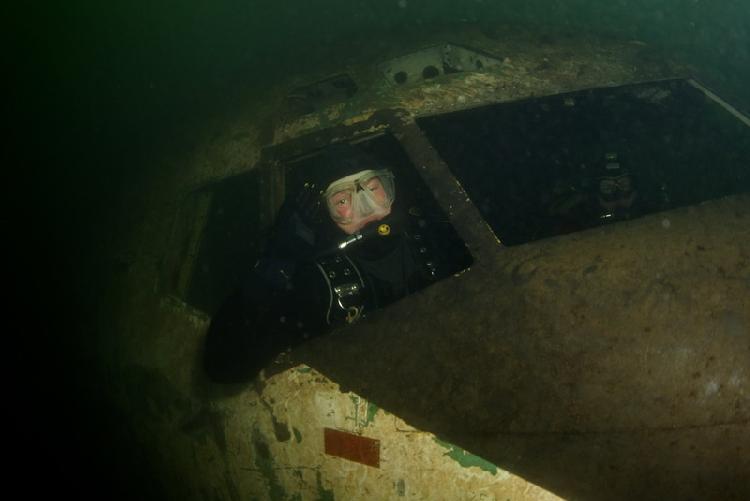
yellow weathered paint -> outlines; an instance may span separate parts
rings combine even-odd
[[[305,366],[299,366],[271,377],[258,397],[269,405],[256,406],[244,418],[248,426],[256,430],[255,439],[266,443],[273,463],[265,469],[256,467],[251,471],[257,480],[248,495],[268,499],[273,488],[303,500],[320,499],[321,487],[336,499],[385,499],[478,500],[509,499],[552,500],[561,498],[499,467],[494,474],[478,466],[466,466],[466,462],[456,460],[450,451],[466,452],[442,442],[432,434],[413,427],[397,416],[380,409],[359,395],[341,391],[338,385],[313,369]],[[380,467],[376,468],[325,454],[322,430],[327,427],[380,440]],[[246,462],[257,462],[258,451],[252,451]],[[238,445],[235,450],[236,455],[248,454],[244,447]]]

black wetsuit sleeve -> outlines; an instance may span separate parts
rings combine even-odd
[[[316,208],[311,202],[310,193],[304,192],[284,203],[277,217],[277,221],[267,240],[263,254],[249,276],[235,292],[229,296],[212,318],[206,337],[204,356],[204,367],[209,377],[216,382],[234,383],[251,380],[282,351],[324,331],[326,326],[322,324],[321,299],[323,278],[310,260],[316,252],[317,237],[312,226]]]

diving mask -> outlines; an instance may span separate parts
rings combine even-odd
[[[388,169],[374,170],[369,169],[337,180],[330,184],[323,194],[330,216],[337,224],[347,226],[346,231],[352,228],[352,233],[358,230],[369,222],[383,217],[389,214],[395,195],[393,174]]]

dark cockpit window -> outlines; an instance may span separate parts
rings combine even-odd
[[[500,240],[508,246],[562,234],[750,190],[750,129],[745,118],[708,98],[698,85],[684,79],[614,88],[597,89],[423,118],[418,122]]]

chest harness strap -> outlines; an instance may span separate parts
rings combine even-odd
[[[364,307],[364,294],[363,290],[365,286],[360,271],[351,259],[344,254],[337,254],[316,260],[316,265],[322,274],[328,286],[329,294],[329,303],[326,315],[326,321],[329,325],[341,320],[348,324],[354,323],[361,318]]]

